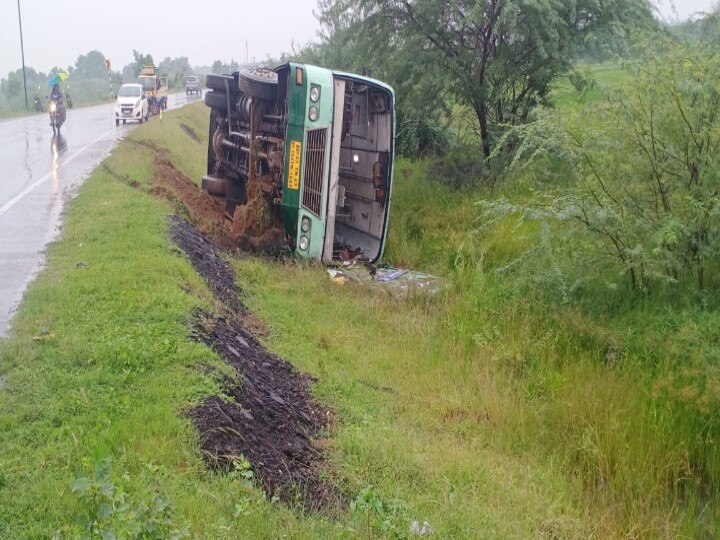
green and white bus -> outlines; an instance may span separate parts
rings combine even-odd
[[[203,179],[203,188],[211,194],[224,199],[226,216],[247,228],[248,215],[245,206],[257,203],[257,198],[262,197],[268,211],[281,225],[287,245],[299,257],[331,264],[341,258],[375,262],[381,257],[386,240],[393,174],[395,128],[394,91],[388,85],[368,77],[338,72],[310,65],[288,63],[275,69],[259,68],[227,75],[207,75],[205,103],[211,108],[207,174]]]

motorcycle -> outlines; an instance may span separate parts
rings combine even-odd
[[[65,96],[65,100],[67,104],[67,108],[73,109],[73,104],[69,91],[66,91]]]
[[[66,118],[66,112],[65,107],[62,103],[57,100],[51,99],[49,103],[49,108],[50,124],[53,129],[53,134],[60,134],[60,129]]]
[[[44,109],[43,105],[39,97],[36,96],[34,99],[34,103],[35,111],[39,113],[43,113]]]

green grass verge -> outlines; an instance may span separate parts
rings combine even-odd
[[[196,433],[183,413],[202,397],[220,391],[204,366],[220,365],[210,350],[187,339],[192,309],[211,305],[212,300],[202,281],[167,239],[169,206],[146,193],[153,172],[151,153],[131,143],[122,143],[105,164],[109,170],[123,172],[140,184],[140,190],[132,188],[100,169],[87,180],[68,211],[61,239],[49,248],[47,265],[30,289],[14,322],[11,338],[0,342],[0,375],[4,383],[0,395],[0,538],[49,538],[59,531],[63,537],[82,535],[85,517],[107,513],[104,496],[112,493],[116,512],[103,521],[125,538],[140,530],[155,528],[158,539],[187,528],[192,538],[276,537],[286,531],[291,538],[329,536],[336,526],[319,517],[302,518],[263,499],[259,491],[245,485],[236,477],[208,473],[196,448]],[[110,477],[98,467],[98,482],[83,496],[83,482],[70,489],[78,477],[90,475],[103,458],[111,458]],[[202,129],[202,105],[166,115],[162,125],[172,125],[174,115]],[[147,131],[159,129],[161,122],[151,122]],[[182,147],[185,136],[168,142]]]
[[[661,303],[629,303],[611,319],[605,310],[585,310],[556,303],[541,290],[521,296],[495,269],[516,256],[530,239],[516,223],[506,221],[480,237],[474,200],[498,195],[482,189],[463,193],[449,191],[430,177],[428,163],[400,163],[396,180],[388,257],[394,262],[446,275],[449,287],[435,297],[391,298],[360,286],[339,286],[329,282],[321,269],[268,264],[247,259],[237,264],[253,308],[271,325],[270,346],[319,378],[317,392],[340,410],[341,421],[333,441],[336,469],[349,487],[372,484],[383,501],[399,501],[414,517],[425,516],[447,536],[488,537],[693,536],[718,533],[719,515],[714,505],[720,484],[720,454],[714,445],[720,374],[716,363],[717,316],[698,307],[663,308]]]

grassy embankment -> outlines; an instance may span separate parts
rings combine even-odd
[[[195,450],[194,432],[181,411],[218,387],[197,365],[214,360],[210,351],[186,339],[192,308],[213,304],[207,289],[167,241],[168,205],[99,171],[86,184],[70,210],[63,238],[50,249],[48,267],[31,289],[15,324],[13,335],[0,349],[0,373],[6,383],[0,394],[0,536],[45,536],[60,528],[72,526],[89,505],[69,491],[75,477],[89,469],[85,462],[97,454],[112,457],[112,479],[135,505],[158,494],[172,505],[173,527],[188,526],[192,537],[279,536],[312,537],[341,535],[353,529],[363,536],[406,535],[411,520],[427,520],[441,537],[696,536],[716,532],[720,459],[706,432],[718,404],[712,360],[718,325],[714,313],[687,305],[671,309],[648,302],[607,310],[586,310],[550,301],[543,291],[521,298],[496,270],[528,242],[509,220],[481,236],[476,234],[476,200],[499,193],[449,191],[431,179],[428,164],[403,162],[398,165],[388,258],[393,262],[446,275],[449,286],[435,297],[394,298],[360,286],[331,284],[322,269],[247,259],[234,262],[251,306],[268,325],[268,346],[318,378],[315,393],[337,411],[337,422],[328,446],[335,481],[358,505],[337,524],[319,516],[301,516],[264,500],[238,478],[208,474]],[[203,170],[206,111],[193,105],[133,133],[166,148],[187,176],[197,179]],[[138,145],[122,144],[106,164],[148,187],[152,168],[152,153]],[[707,367],[706,387],[693,393],[693,372]],[[198,144],[179,130],[180,120],[202,136]]]
[[[303,519],[260,498],[258,491],[247,488],[238,478],[208,473],[196,448],[196,433],[182,413],[201,398],[219,391],[203,364],[218,364],[210,350],[187,339],[191,312],[196,306],[211,308],[213,300],[201,279],[167,239],[169,205],[147,193],[152,181],[153,153],[135,144],[123,143],[104,164],[112,171],[121,172],[140,184],[136,190],[100,168],[88,179],[69,209],[61,240],[49,247],[47,266],[27,294],[9,339],[0,342],[0,499],[0,538],[49,538],[58,530],[69,536],[82,530],[82,516],[106,512],[101,494],[95,503],[70,491],[76,478],[93,474],[93,464],[110,457],[116,512],[109,520],[117,531],[136,531],[138,527],[159,527],[163,538],[172,529],[188,527],[192,538],[235,538],[239,529],[254,537],[276,537],[275,531],[288,530],[299,536],[327,536],[335,527],[318,518]],[[203,106],[198,104],[151,122],[133,134],[133,138],[158,136],[156,142],[172,147],[180,167],[194,162],[178,158],[183,153],[202,155],[201,144],[190,140],[179,127],[179,119],[201,131],[208,118]],[[196,175],[198,167],[188,167],[185,174]],[[129,507],[120,505],[121,492]]]

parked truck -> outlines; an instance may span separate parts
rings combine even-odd
[[[281,225],[285,241],[297,257],[331,264],[339,259],[375,262],[381,257],[386,239],[393,173],[395,128],[394,93],[392,87],[368,77],[338,72],[305,64],[289,63],[274,69],[260,68],[224,75],[207,75],[205,102],[210,108],[210,126],[206,177],[202,181],[203,189],[224,201],[226,217],[246,227],[248,219],[247,207],[261,198],[265,209],[252,218],[258,220],[272,218]]]
[[[168,90],[168,77],[160,75],[158,67],[153,65],[144,65],[136,82],[142,86],[148,101],[148,106],[150,114],[155,115],[167,108]]]

